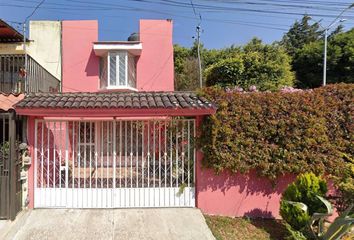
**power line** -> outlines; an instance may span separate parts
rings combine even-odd
[[[205,21],[215,22],[219,22],[236,25],[252,26],[253,27],[268,29],[284,31],[288,30],[284,28],[273,27],[269,26],[270,24],[265,25],[265,23],[260,23],[254,22],[250,23],[239,21],[223,19],[208,18],[204,18]],[[76,9],[64,8],[46,7],[42,7],[40,8],[51,10],[58,12],[60,12],[56,10],[74,10]],[[167,15],[173,16],[178,18],[189,19],[196,19],[196,18],[188,16],[181,15],[175,14],[169,14]],[[11,5],[12,7],[33,8],[32,6],[14,5],[16,6]],[[136,11],[136,9],[119,9],[121,10],[132,11]],[[154,13],[166,15],[167,13],[165,12],[156,12]],[[102,17],[115,17],[113,16],[106,16],[106,15]],[[113,10],[113,8],[109,8],[109,10]],[[145,10],[145,11],[150,12],[149,10]],[[3,5],[5,4],[0,4],[0,6]],[[9,6],[8,4],[4,6]],[[82,9],[77,9],[80,10],[84,10]],[[92,9],[91,9],[89,10],[94,10]]]
[[[193,2],[193,0],[190,0],[191,5],[193,9],[194,15],[197,16],[195,8]]]
[[[196,25],[197,41],[197,52],[198,62],[199,74],[199,78],[200,88],[202,88],[202,82],[203,84],[202,77],[202,66],[201,62],[200,45],[200,40],[201,26],[202,18],[200,12],[199,15],[199,22],[197,26]],[[193,0],[190,0],[191,5],[193,9],[194,15],[197,16],[197,15],[194,4],[193,5]]]
[[[199,4],[194,4],[198,9],[216,11],[233,11],[242,12],[263,13],[281,15],[291,15],[302,16],[305,12],[288,12],[272,10],[257,9],[251,8],[244,8],[229,6],[222,6]],[[101,3],[89,1],[70,0],[71,4],[73,2],[85,4],[85,6],[75,5],[69,5],[67,6],[74,7],[79,10],[91,10],[98,11],[105,10],[103,11],[111,10],[115,10],[111,7],[117,8],[117,7],[121,10],[129,10],[140,11],[157,12],[152,9],[145,9],[134,7],[109,3]],[[139,2],[144,3],[151,3],[169,6],[184,8],[190,8],[190,4],[170,0],[166,0],[162,2],[157,2],[149,0],[139,0]],[[312,13],[311,16],[326,17],[334,17],[337,15],[330,14],[326,14]],[[94,8],[88,8],[87,4],[97,6]],[[65,8],[65,10],[76,10],[73,8]],[[349,18],[354,18],[353,16],[346,16]],[[136,2],[138,0],[127,0]],[[158,12],[161,13],[167,14],[164,12]],[[8,6],[12,4],[7,4]],[[80,9],[77,7],[81,7]]]
[[[24,23],[26,23],[30,17],[32,17],[38,9],[45,1],[46,0],[42,0],[35,8],[30,15],[29,15],[25,18]]]
[[[165,12],[158,11],[151,9],[142,8],[110,3],[99,3],[94,1],[72,0],[69,2],[79,3],[79,5],[73,4],[46,3],[46,6],[41,6],[41,8],[55,11],[60,10],[72,12],[73,11],[81,10],[106,11],[113,10],[132,11],[151,12],[159,14],[172,16],[177,18],[188,19],[197,19],[197,16],[193,17],[177,14]],[[281,31],[287,31],[288,27],[283,24],[284,28],[278,24],[261,22],[244,22],[236,20],[225,19],[207,18],[203,18],[205,21],[227,23],[225,24],[231,24],[249,26],[259,28],[269,29]],[[190,8],[190,4],[183,3],[174,1],[169,1],[159,2],[148,0],[126,0],[130,1],[146,3],[152,3],[165,5],[167,4],[175,6],[177,5]],[[253,13],[265,14],[269,14],[269,12],[275,12],[273,11],[264,10],[256,9],[247,9],[231,8],[227,7],[226,9],[231,9],[229,10],[235,11],[239,10],[245,13],[249,10],[257,11]],[[278,10],[277,14],[300,15],[301,17],[304,13],[279,12]],[[311,14],[311,16],[330,17],[334,15],[320,14]],[[211,5],[200,5],[193,4],[194,7],[198,6],[209,6],[210,11],[214,11],[210,6]],[[33,8],[32,6],[16,5],[15,7]],[[220,7],[215,10],[216,11],[220,11],[225,9],[225,7],[221,8]],[[67,7],[49,7],[52,6],[63,6],[63,5]],[[347,18],[354,18],[351,16],[347,16]],[[2,4],[8,6],[11,4]],[[38,2],[36,1],[30,1],[33,2]]]

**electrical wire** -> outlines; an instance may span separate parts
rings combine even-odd
[[[242,8],[225,6],[219,6],[203,4],[194,4],[192,1],[192,6],[194,10],[194,17],[172,13],[167,12],[163,12],[145,8],[128,6],[119,4],[109,3],[100,3],[96,1],[78,0],[65,0],[70,2],[71,4],[47,3],[44,6],[36,7],[55,11],[60,10],[64,12],[80,11],[110,11],[114,10],[131,11],[151,12],[159,14],[172,16],[183,19],[198,19],[197,13],[195,10],[196,7],[204,9],[204,11],[214,11],[218,12],[223,11],[231,11],[250,12],[262,14],[268,14],[277,15],[281,14],[301,16],[303,15],[303,13],[295,12],[283,12],[271,10]],[[206,21],[211,22],[219,22],[229,24],[241,25],[274,30],[285,31],[287,30],[288,26],[273,23],[259,22],[244,22],[236,20],[212,18],[202,18]],[[167,6],[171,6],[183,8],[191,7],[191,3],[179,2],[172,0],[159,1],[147,0],[127,0],[125,1],[144,3],[148,4],[153,3]],[[238,0],[240,1],[231,1],[221,0],[217,1],[205,0],[201,1],[234,4],[250,3],[261,6],[263,5],[261,3],[273,4],[271,5],[279,6],[278,2],[285,3],[289,3],[289,1],[280,0],[276,3],[265,0],[258,0],[261,2],[250,2],[250,0],[246,1]],[[315,17],[334,17],[338,15],[315,13],[314,14],[308,14]],[[0,4],[1,5],[28,8],[34,8],[33,6],[29,6],[16,4]],[[22,0],[15,0],[13,1],[28,2],[34,2],[38,3],[38,1]],[[295,4],[282,4],[282,6],[298,6]],[[300,4],[305,2],[300,0],[296,1],[290,1]],[[306,2],[319,4],[319,1],[305,1]],[[345,18],[354,18],[354,16],[348,16]],[[334,4],[334,2],[328,2],[328,4]],[[73,3],[79,3],[77,4],[72,4]]]
[[[26,23],[30,17],[32,17],[39,8],[45,1],[46,0],[41,0],[43,1],[39,2],[35,8],[30,15],[29,15],[25,18],[24,23]]]

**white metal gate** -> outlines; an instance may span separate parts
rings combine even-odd
[[[163,119],[161,120],[124,120],[88,121],[36,120],[35,127],[35,184],[34,207],[39,208],[55,207],[60,208],[103,208],[148,207],[195,207],[195,201],[194,175],[195,169],[195,119]]]

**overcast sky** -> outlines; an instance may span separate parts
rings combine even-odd
[[[306,13],[313,16],[314,21],[321,21],[322,26],[327,26],[344,9],[350,5],[354,0],[332,0],[328,1],[320,0],[199,0],[185,0],[45,0],[43,4],[38,8],[30,20],[98,19],[99,23],[99,40],[126,40],[130,33],[138,30],[138,19],[174,19],[174,42],[186,46],[192,46],[196,26],[200,23],[203,30],[201,40],[207,48],[220,48],[229,46],[233,44],[240,45],[245,43],[255,36],[268,43],[279,40],[293,22],[297,19],[301,19],[302,15]],[[41,1],[37,0],[0,0],[0,17],[15,27],[19,27],[15,22],[23,22]],[[345,21],[344,25],[346,30],[354,27],[354,8],[344,14]]]

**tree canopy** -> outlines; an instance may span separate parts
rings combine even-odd
[[[318,22],[311,23],[310,15],[304,15],[300,21],[296,21],[284,35],[281,41],[270,44],[265,44],[259,39],[255,38],[243,46],[232,46],[221,49],[207,49],[202,45],[200,49],[202,61],[203,86],[217,85],[224,86],[236,86],[244,88],[254,85],[263,90],[275,90],[285,86],[294,86],[300,88],[313,88],[321,86],[323,75],[323,51],[324,45],[323,32]],[[354,83],[354,28],[344,33],[343,28],[340,24],[328,35],[327,76],[327,83],[334,83],[343,82]],[[189,49],[178,45],[174,45],[175,77],[175,90],[196,90],[199,86],[199,75],[197,55],[197,45],[196,43]]]
[[[312,18],[309,15],[305,14],[301,20],[302,21],[297,21],[290,27],[289,31],[285,34],[279,44],[282,45],[290,56],[294,57],[298,49],[301,49],[306,44],[319,40],[321,36],[322,32],[320,29],[319,23],[311,23]]]
[[[337,34],[329,38],[327,50],[327,83],[333,83],[343,82],[348,83],[354,83],[354,29],[346,32]],[[312,88],[321,86],[323,75],[323,53],[324,45],[323,41],[319,40],[304,45],[297,53],[293,60],[293,69],[296,71],[297,85],[302,88]]]
[[[294,81],[294,76],[291,71],[290,58],[281,47],[273,45],[267,45],[262,43],[261,40],[255,38],[242,48],[240,53],[235,57],[222,60],[212,65],[208,68],[205,71],[206,82],[208,86],[214,85],[229,86],[236,86],[248,89],[249,87],[253,85],[262,90],[276,90],[285,86],[292,86]]]

